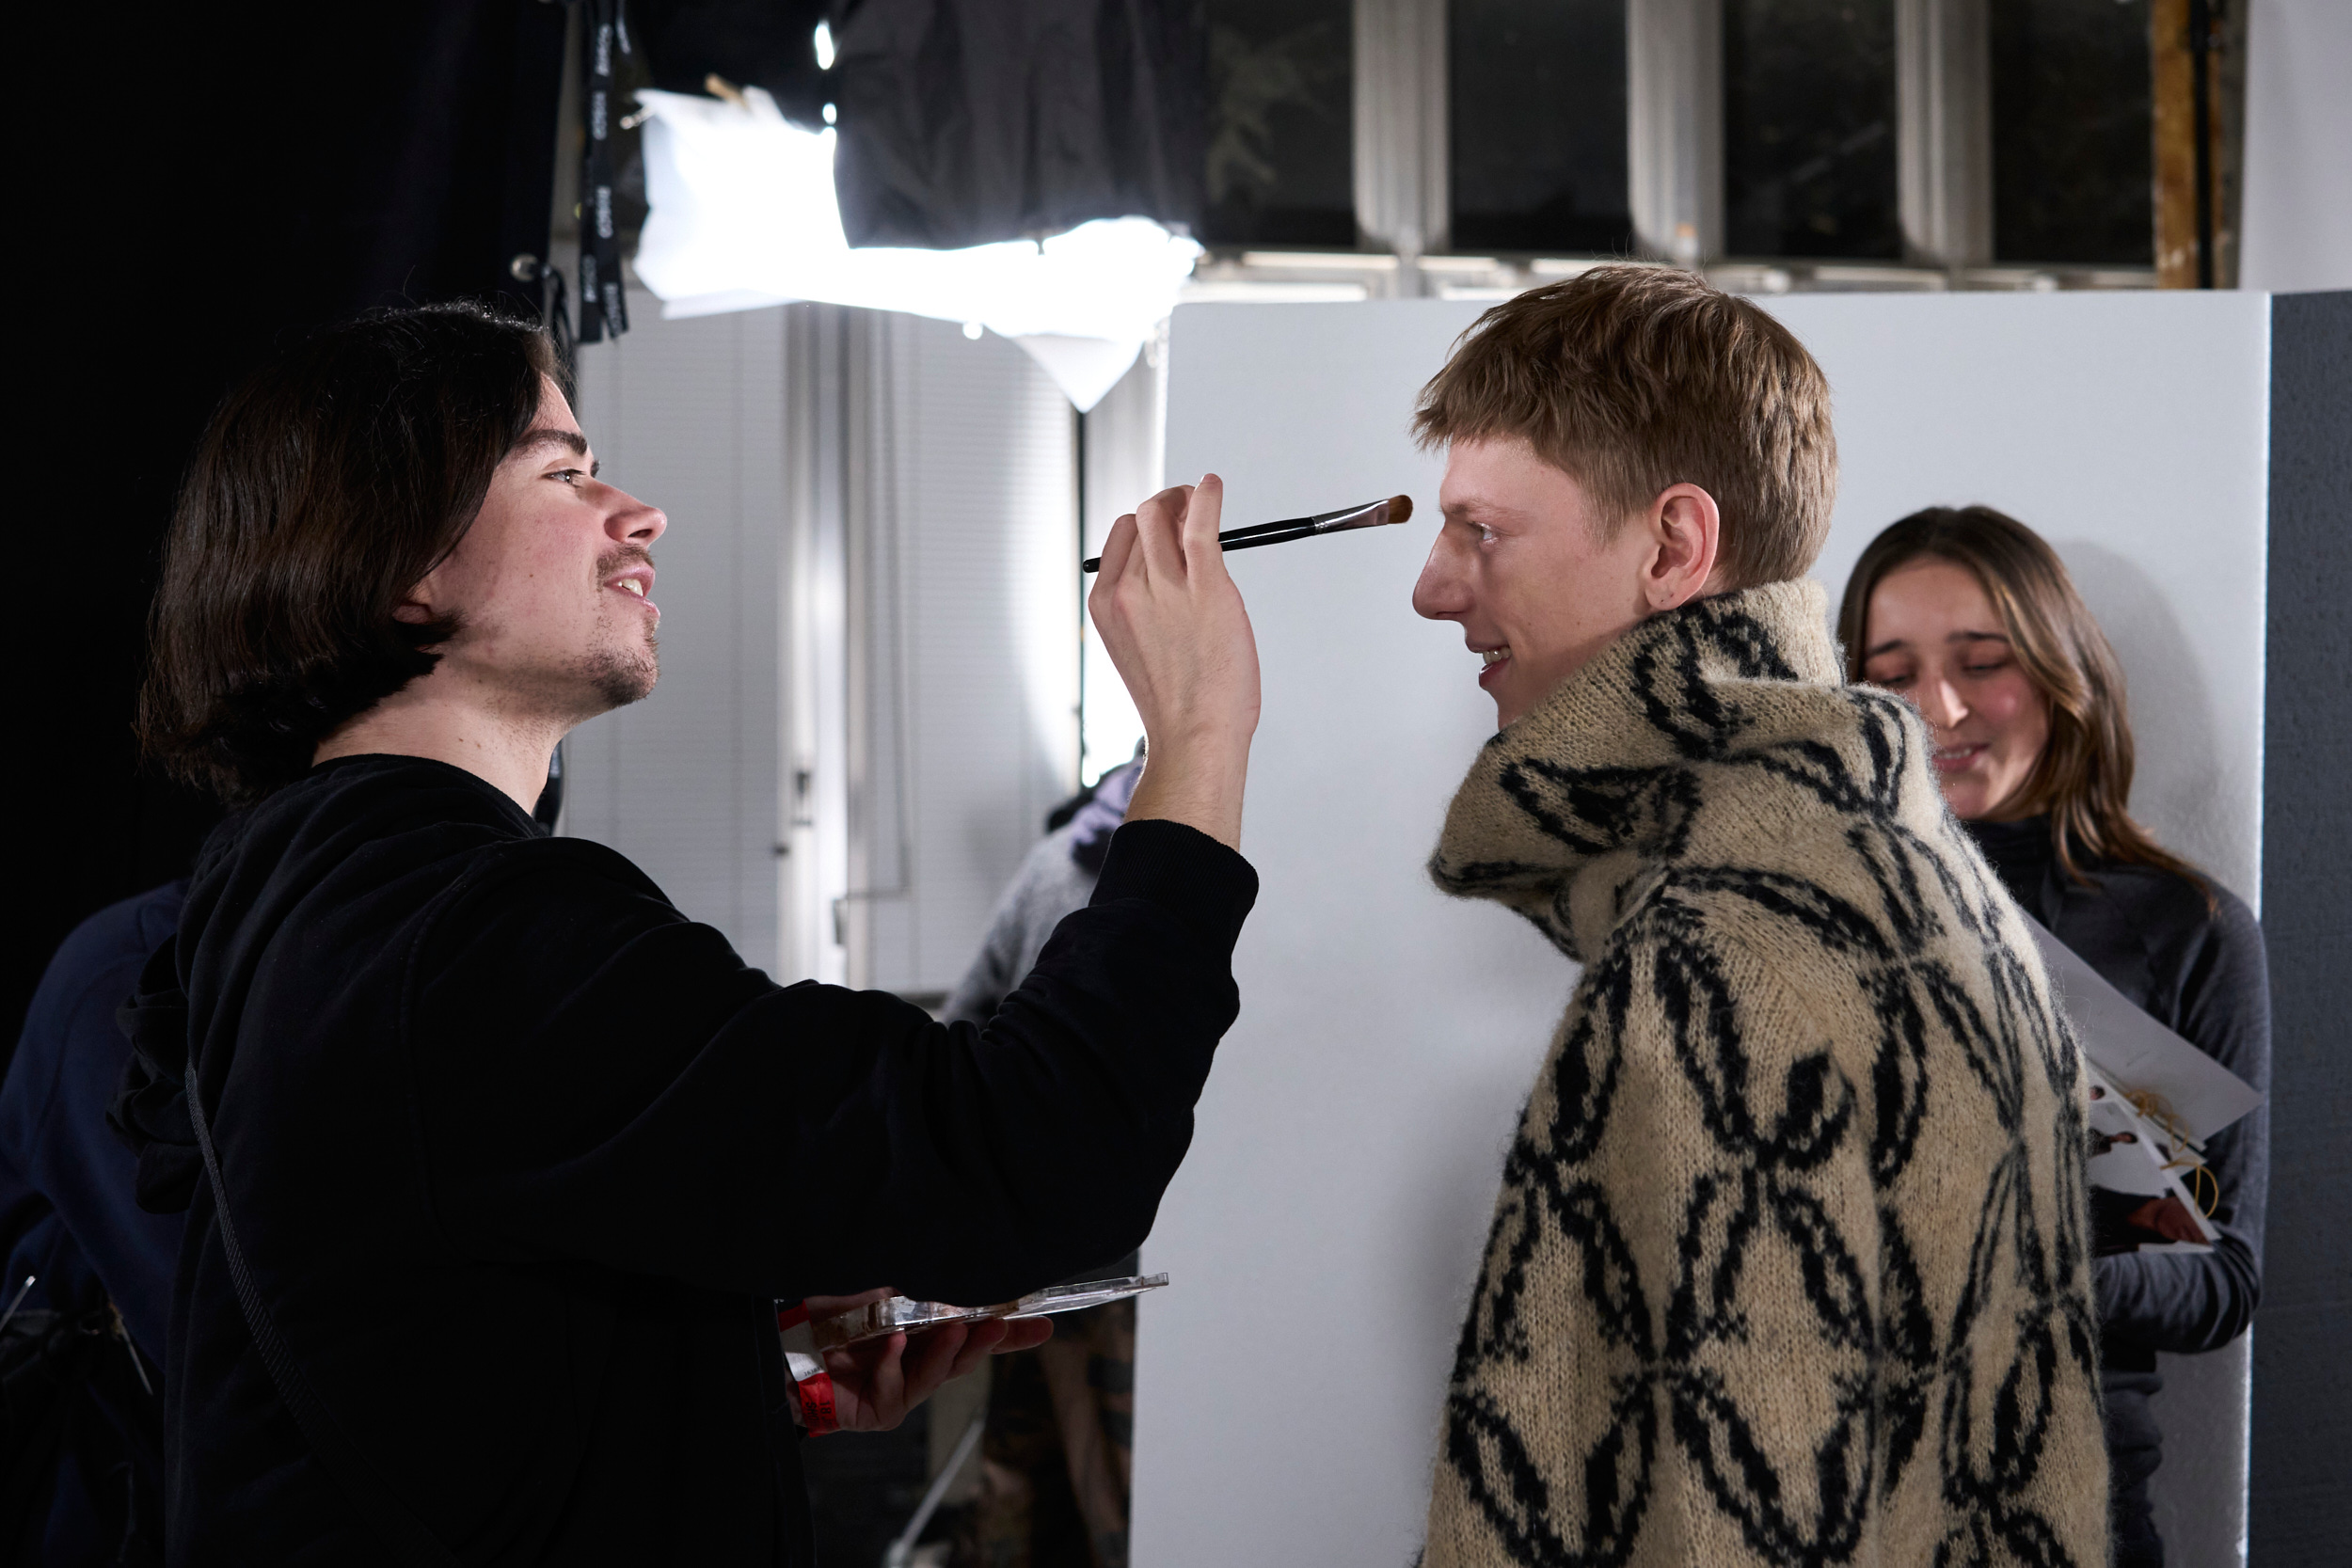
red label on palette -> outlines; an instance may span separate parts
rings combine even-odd
[[[804,1429],[811,1437],[838,1431],[838,1420],[832,1381],[826,1373],[818,1372],[798,1382]]]

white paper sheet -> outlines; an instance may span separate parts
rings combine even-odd
[[[2263,1096],[2201,1050],[2159,1023],[2097,974],[2083,958],[2028,914],[2026,918],[2087,1055],[2111,1083],[2132,1093],[2158,1095],[2199,1145],[2259,1105]]]

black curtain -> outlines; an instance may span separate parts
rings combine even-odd
[[[17,127],[12,283],[15,494],[28,627],[15,644],[19,703],[12,705],[15,846],[32,904],[7,950],[0,1051],[12,1053],[23,1008],[59,939],[97,908],[182,874],[216,812],[137,765],[130,724],[159,546],[178,483],[200,426],[230,377],[288,336],[374,305],[502,295],[514,309],[536,311],[537,288],[512,276],[515,256],[547,254],[566,9],[539,0],[408,0],[396,6],[33,7],[19,21],[31,87]]]
[[[756,86],[770,92],[787,119],[812,129],[823,125],[822,106],[832,100],[832,76],[818,64],[813,40],[818,24],[831,22],[834,8],[829,0],[634,0],[629,8],[657,88],[699,95],[712,74],[736,87]]]
[[[641,0],[633,7],[658,87],[700,93],[708,75],[769,89],[788,119],[817,127],[828,103],[837,109],[836,190],[850,244],[948,248],[1057,233],[1094,218],[1142,215],[1190,229],[1203,208],[1206,138],[1206,30],[1199,0]],[[831,71],[819,71],[811,40],[818,21],[828,22],[838,54]]]
[[[1171,0],[860,0],[837,26],[839,131],[835,183],[850,245],[954,247],[1056,233],[1093,218],[1140,215],[1188,228],[1200,221],[1205,173],[1206,34],[1197,4]]]

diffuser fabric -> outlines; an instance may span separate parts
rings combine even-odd
[[[806,300],[906,312],[981,325],[1024,343],[1082,411],[1120,378],[1168,312],[1201,249],[1143,216],[1092,221],[1039,241],[1011,241],[951,250],[849,246],[834,192],[834,133],[809,133],[788,124],[765,91],[744,88],[741,104],[645,89],[637,98],[650,113],[644,143],[649,210],[634,265],[641,280],[665,302],[665,314],[691,315]]]

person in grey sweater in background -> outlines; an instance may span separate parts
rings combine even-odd
[[[1136,1304],[1128,1300],[1068,1315],[1051,1339],[1036,1350],[1000,1358],[991,1370],[979,1492],[950,1560],[959,1568],[1124,1568],[1126,1561]],[[942,1009],[943,1020],[985,1022],[1003,997],[1018,988],[1063,917],[1089,904],[1109,847],[1143,771],[1141,756],[1106,772],[1091,790],[1056,811],[998,902],[979,952]],[[1138,1255],[1131,1254],[1079,1277],[1115,1277],[1136,1273]]]
[[[1060,920],[1090,900],[1113,833],[1120,824],[1144,767],[1140,757],[1105,772],[1090,792],[1049,817],[1049,833],[1032,847],[998,902],[980,950],[944,1006],[942,1021],[982,1023],[1026,975]]]

